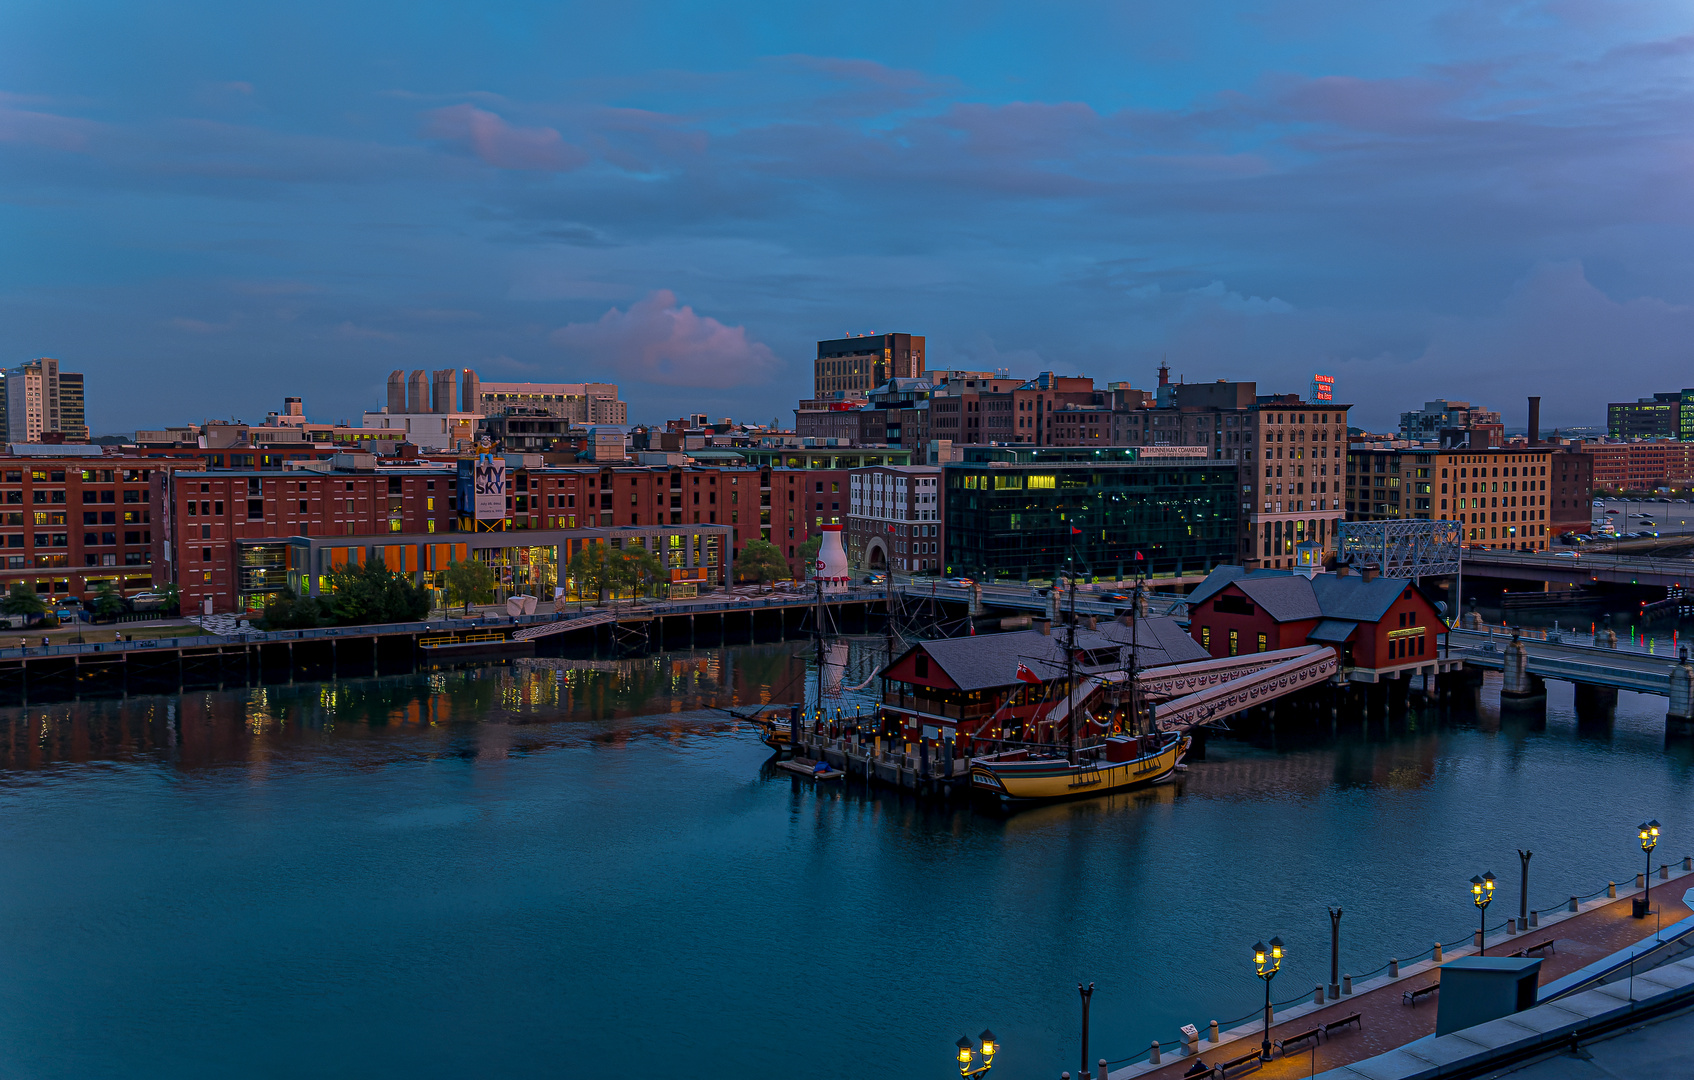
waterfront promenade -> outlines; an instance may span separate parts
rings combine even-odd
[[[1324,1039],[1305,1040],[1286,1057],[1274,1050],[1272,1062],[1230,1070],[1231,1077],[1244,1071],[1267,1080],[1309,1076],[1374,1057],[1435,1032],[1440,992],[1422,998],[1416,1006],[1404,1003],[1403,994],[1438,982],[1437,966],[1426,951],[1417,963],[1400,963],[1398,979],[1384,974],[1354,984],[1354,994],[1314,1007],[1309,992],[1303,1004],[1278,1010],[1270,1032],[1272,1040],[1287,1038],[1359,1013],[1360,1024],[1351,1024]],[[1631,917],[1631,900],[1640,890],[1619,885],[1616,899],[1605,896],[1580,904],[1578,913],[1558,912],[1541,915],[1540,926],[1519,934],[1491,933],[1486,940],[1488,955],[1508,955],[1522,948],[1551,940],[1554,947],[1534,954],[1544,957],[1539,979],[1544,993],[1550,983],[1653,935],[1658,926],[1667,927],[1694,914],[1683,898],[1694,884],[1694,873],[1680,869],[1683,860],[1677,859],[1668,880],[1653,878],[1652,903],[1656,915],[1642,921]],[[1192,1021],[1201,1031],[1198,1059],[1213,1068],[1258,1050],[1263,1037],[1262,1020],[1258,1016],[1220,1034],[1217,1045],[1206,1041],[1207,1017]],[[1179,1080],[1197,1063],[1166,1041],[1159,1066],[1149,1064],[1144,1049],[1138,1062],[1109,1068],[1109,1080]],[[1475,954],[1474,947],[1444,949],[1444,960]],[[1302,945],[1327,952],[1327,940]],[[1252,976],[1252,965],[1243,963],[1243,980]],[[1285,994],[1295,987],[1276,987]]]

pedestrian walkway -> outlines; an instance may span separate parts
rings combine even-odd
[[[1309,1076],[1378,1055],[1435,1032],[1439,993],[1425,996],[1416,1006],[1403,1003],[1403,994],[1438,982],[1438,966],[1427,960],[1401,967],[1398,980],[1385,976],[1354,985],[1355,993],[1318,1008],[1308,1004],[1281,1010],[1271,1030],[1272,1041],[1292,1036],[1357,1013],[1361,1023],[1336,1031],[1330,1038],[1303,1041],[1287,1058],[1275,1051],[1271,1062],[1230,1071],[1232,1077],[1242,1070],[1266,1080]],[[1619,886],[1618,897],[1588,902],[1578,913],[1547,916],[1539,927],[1517,935],[1491,934],[1486,941],[1488,955],[1508,955],[1523,947],[1552,939],[1553,949],[1544,952],[1539,982],[1542,986],[1653,935],[1657,925],[1669,926],[1694,914],[1683,898],[1694,884],[1694,874],[1674,868],[1668,881],[1653,877],[1652,914],[1645,921],[1632,918],[1631,901],[1640,891]],[[1256,1051],[1262,1039],[1262,1022],[1255,1020],[1220,1035],[1218,1045],[1205,1041],[1206,1019],[1194,1021],[1202,1032],[1199,1060],[1215,1067]],[[1196,1066],[1195,1058],[1166,1050],[1161,1065],[1153,1068],[1145,1061],[1110,1070],[1110,1080],[1177,1080]],[[1475,954],[1474,946],[1445,951],[1444,960]]]

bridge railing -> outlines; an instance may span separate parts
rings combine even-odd
[[[1592,649],[1601,655],[1621,653],[1661,659],[1668,663],[1676,661],[1681,643],[1679,632],[1674,631],[1668,635],[1643,635],[1633,641],[1632,629],[1620,635],[1615,649],[1594,645],[1594,631],[1575,628],[1534,628],[1484,623],[1477,629],[1453,628],[1452,644],[1458,645],[1461,640],[1484,639],[1493,641],[1497,648],[1504,648],[1515,634],[1527,642],[1538,642],[1566,647]]]

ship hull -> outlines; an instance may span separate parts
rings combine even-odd
[[[999,761],[993,758],[978,758],[971,763],[971,786],[974,793],[1012,804],[1077,798],[1130,790],[1155,784],[1171,776],[1181,763],[1191,741],[1187,736],[1171,742],[1160,751],[1127,761],[1073,766],[1063,759]]]

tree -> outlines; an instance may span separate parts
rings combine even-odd
[[[332,592],[324,604],[335,622],[342,625],[354,625],[414,621],[426,618],[431,606],[428,592],[403,573],[391,570],[381,562],[367,561],[361,564],[341,567],[328,576]]]
[[[591,590],[599,599],[635,591],[638,586],[649,587],[664,576],[664,570],[656,557],[644,547],[634,546],[616,549],[597,542],[586,547],[573,556],[566,568],[568,574],[576,583],[579,595]]]
[[[126,606],[123,598],[116,590],[110,581],[103,581],[97,588],[93,604],[95,614],[102,617],[114,617],[124,612]]]
[[[311,629],[325,624],[327,615],[319,601],[314,597],[283,594],[271,598],[265,608],[262,616],[265,627],[272,630],[291,629]]]
[[[7,614],[39,617],[47,610],[47,606],[31,586],[21,581],[12,585],[10,590],[0,602],[0,610]]]
[[[822,542],[822,533],[811,535],[799,548],[799,556],[804,566],[810,569],[815,567]]]
[[[180,609],[180,588],[175,582],[169,582],[159,590],[165,601],[165,611],[176,614]]]
[[[736,561],[735,568],[737,578],[744,581],[751,580],[761,583],[791,577],[791,570],[786,559],[776,546],[762,539],[755,538],[748,541]]]
[[[567,563],[566,570],[568,577],[574,581],[579,597],[589,592],[593,593],[597,604],[603,600],[608,587],[606,559],[607,546],[602,543],[591,543],[579,550]]]
[[[453,561],[444,572],[443,581],[449,605],[463,603],[467,615],[471,603],[485,603],[492,600],[495,581],[492,569],[484,562],[472,559],[467,561]]]

